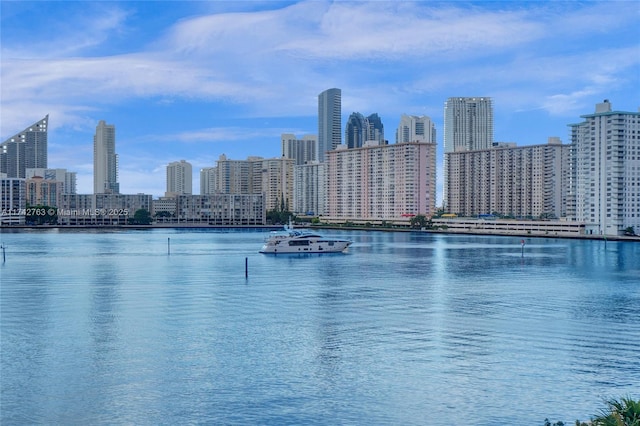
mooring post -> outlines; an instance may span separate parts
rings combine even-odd
[[[0,246],[2,250],[3,263],[5,263],[6,259],[5,252],[5,247],[4,245],[0,245]]]
[[[248,259],[249,258],[245,257],[245,278],[248,278]]]
[[[524,251],[525,241],[523,238],[521,241],[521,257],[524,257]]]
[[[168,236],[167,247],[168,251],[168,255],[170,255],[170,239]]]

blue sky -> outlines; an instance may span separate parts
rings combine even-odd
[[[121,192],[164,195],[166,164],[183,159],[193,163],[195,194],[199,191],[199,168],[213,166],[221,153],[232,159],[280,156],[280,133],[317,134],[317,94],[334,86],[342,89],[343,125],[351,111],[381,115],[387,139],[393,144],[400,114],[427,115],[436,123],[439,167],[442,162],[443,105],[450,96],[488,96],[493,97],[495,140],[527,145],[545,143],[550,135],[568,139],[568,124],[581,121],[580,116],[594,112],[594,104],[608,98],[615,110],[637,111],[640,104],[640,3],[634,1],[602,2],[542,2],[311,1],[291,2],[269,1],[104,1],[1,1],[1,141],[50,114],[49,165],[78,172],[78,192],[92,193],[93,135],[99,119],[115,124]]]

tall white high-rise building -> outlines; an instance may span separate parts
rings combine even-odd
[[[115,151],[115,126],[106,124],[105,120],[101,120],[96,128],[96,132],[94,136],[94,194],[113,193],[119,193],[118,172],[118,157]]]
[[[321,93],[318,97],[318,161],[324,162],[326,157],[326,152],[334,149],[341,144],[341,135],[342,131],[341,122],[341,89],[335,88],[331,88]]]
[[[321,216],[326,214],[326,188],[327,182],[326,175],[327,163],[309,162],[310,163],[294,166],[294,195],[293,212],[297,214]]]
[[[576,220],[585,223],[585,232],[589,234],[606,235],[622,235],[628,227],[633,227],[637,234],[640,230],[640,112],[627,112],[613,111],[610,101],[606,100],[596,105],[595,113],[581,116],[586,121],[570,125],[572,142],[574,149]]]
[[[314,135],[306,135],[301,138],[299,138],[292,134],[284,133],[286,134],[281,134],[282,156],[286,158],[294,159],[294,165],[301,165],[310,162],[317,161],[317,155],[318,149],[317,137]]]
[[[491,98],[487,97],[452,97],[446,101],[444,113],[444,152],[452,152],[462,150],[478,150],[491,148],[493,143],[493,107]]]
[[[165,196],[186,195],[192,195],[192,165],[188,162],[184,160],[174,162],[169,163],[166,169],[166,191]]]
[[[449,173],[446,153],[459,151],[482,150],[491,148],[493,144],[493,106],[491,97],[451,97],[446,101],[444,111],[444,159],[443,163],[444,169],[444,200],[446,204],[447,196],[446,192],[449,185],[447,181]]]
[[[200,170],[200,195],[209,195],[217,193],[217,167],[207,167]]]
[[[413,142],[421,142],[436,143],[436,133],[435,126],[431,119],[426,116],[416,116],[403,114],[401,116],[399,125],[396,132],[396,143]]]

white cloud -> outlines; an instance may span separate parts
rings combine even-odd
[[[433,6],[427,3],[397,2],[328,2],[309,1],[295,4],[282,9],[248,13],[232,13],[212,15],[183,20],[174,26],[163,41],[173,51],[185,56],[203,56],[223,54],[243,65],[268,55],[279,59],[294,58],[347,60],[352,59],[404,59],[446,52],[463,52],[473,54],[516,46],[545,36],[544,24],[528,18],[527,13],[519,10],[505,11],[462,7],[452,4]]]
[[[20,34],[15,36],[9,31],[3,32],[3,42],[2,51],[5,58],[49,59],[77,55],[108,42],[115,36],[122,35],[126,30],[126,22],[131,13],[120,7],[116,2],[85,2],[81,8],[71,7],[65,7],[63,17],[58,16],[48,21],[42,32],[33,24],[20,29]],[[47,37],[38,37],[44,33]]]
[[[585,100],[590,98],[595,94],[594,90],[586,89],[588,90],[581,90],[566,94],[559,94],[547,96],[542,102],[543,108],[553,114],[565,116],[568,115],[575,115],[576,112],[581,111],[586,111],[583,107]]]
[[[277,9],[254,12],[220,13],[181,19],[162,34],[153,34],[151,45],[118,51],[125,53],[84,57],[80,54],[97,46],[108,48],[109,42],[133,31],[128,21],[133,12],[109,3],[87,6],[86,17],[71,16],[58,36],[34,41],[29,45],[3,42],[1,67],[2,87],[2,136],[25,127],[25,117],[53,114],[52,125],[85,128],[95,127],[92,115],[136,99],[147,99],[170,106],[173,101],[195,99],[243,106],[245,116],[315,115],[317,94],[328,87],[343,87],[343,109],[394,114],[440,111],[447,96],[476,94],[503,98],[501,102],[515,109],[541,107],[553,114],[568,114],[630,78],[629,71],[638,68],[638,40],[622,40],[608,48],[596,45],[572,49],[573,43],[589,44],[593,30],[603,37],[623,25],[638,21],[637,7],[624,2],[612,7],[604,3],[508,3],[484,4],[413,2],[333,2],[307,1]],[[239,140],[247,131],[230,128],[177,133],[170,136],[182,142]],[[44,45],[60,46],[42,56]]]
[[[133,142],[133,144],[150,142],[151,141],[158,143],[181,143],[185,144],[202,143],[215,143],[237,141],[252,139],[274,139],[279,140],[282,129],[277,127],[273,128],[262,127],[258,129],[252,129],[244,127],[217,127],[215,128],[208,128],[165,134],[147,134],[144,137]]]

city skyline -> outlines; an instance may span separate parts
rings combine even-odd
[[[48,167],[78,172],[78,193],[92,193],[93,176],[93,134],[100,119],[117,127],[120,193],[148,193],[156,197],[164,194],[166,165],[183,158],[193,164],[194,183],[201,168],[214,166],[221,153],[234,160],[254,156],[279,157],[281,134],[318,135],[318,94],[333,87],[342,89],[342,123],[353,111],[378,112],[391,141],[402,114],[430,117],[436,126],[438,150],[439,198],[441,194],[444,102],[450,97],[491,96],[494,104],[494,140],[526,145],[543,144],[552,135],[569,142],[569,125],[592,111],[592,105],[609,98],[616,110],[635,112],[640,104],[640,20],[637,6],[633,2],[537,3],[315,2],[2,2],[1,141],[44,116],[50,114]]]

